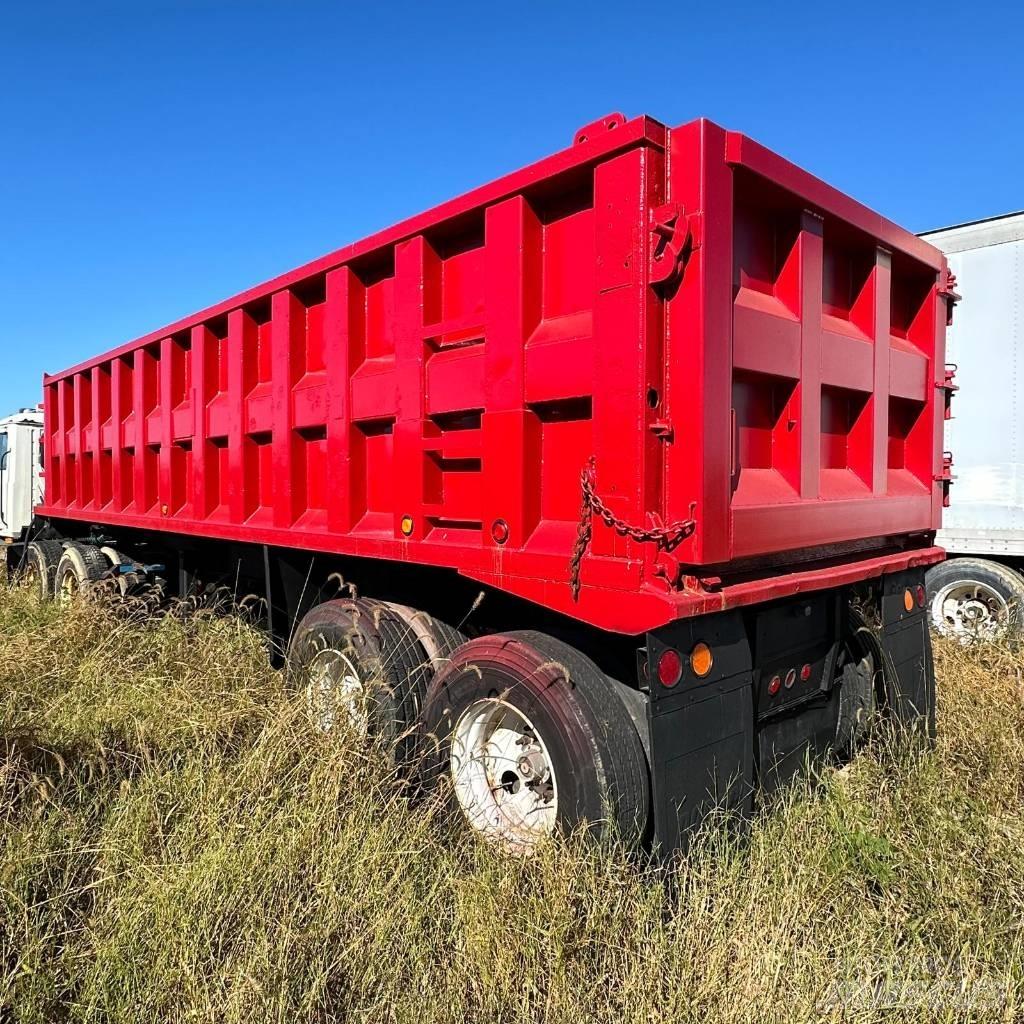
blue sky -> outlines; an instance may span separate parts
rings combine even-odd
[[[318,2],[109,2],[29,4],[2,0],[0,17],[0,413],[38,400],[40,377],[132,338],[568,144],[576,127],[614,109],[675,124],[704,115],[751,135],[911,229],[919,230],[1024,208],[1024,78],[1019,57],[1023,19],[1015,5],[706,3],[350,4]]]

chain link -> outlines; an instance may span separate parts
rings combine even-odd
[[[592,538],[594,515],[618,534],[640,543],[651,543],[669,552],[696,529],[696,520],[692,518],[675,522],[666,526],[636,527],[617,517],[597,494],[593,484],[594,462],[592,458],[581,472],[580,478],[582,498],[577,536],[569,566],[569,582],[573,600],[577,601],[581,585],[580,578],[582,562]]]

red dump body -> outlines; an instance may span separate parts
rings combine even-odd
[[[701,119],[670,130],[653,120],[612,115],[579,132],[572,147],[432,210],[44,381],[48,462],[44,516],[438,565],[608,629],[636,633],[685,615],[843,583],[942,557],[930,544],[943,504],[944,341],[948,278],[942,253],[747,138]],[[589,466],[594,489],[620,524],[646,528],[693,518],[695,528],[672,549],[620,534],[596,517],[574,600],[569,567],[581,515],[581,473]]]

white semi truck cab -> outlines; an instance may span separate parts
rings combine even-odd
[[[7,545],[20,541],[32,518],[34,507],[42,501],[42,456],[43,410],[26,408],[12,415],[0,419],[0,545]]]

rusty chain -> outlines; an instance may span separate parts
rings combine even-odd
[[[593,482],[594,462],[592,457],[582,471],[580,478],[582,497],[581,508],[576,540],[569,566],[569,582],[573,600],[577,601],[581,585],[580,578],[582,562],[591,541],[594,515],[620,535],[641,543],[651,543],[669,552],[696,529],[696,520],[692,518],[675,522],[666,526],[636,527],[617,517],[596,493]]]

